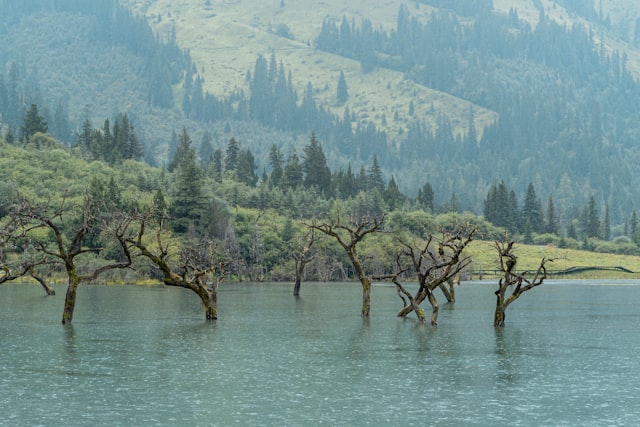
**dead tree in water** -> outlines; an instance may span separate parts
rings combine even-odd
[[[495,292],[496,298],[496,307],[494,315],[494,327],[503,327],[505,322],[505,312],[509,305],[517,299],[525,292],[537,286],[542,285],[547,276],[546,263],[554,260],[547,258],[542,259],[539,266],[531,279],[526,278],[527,271],[520,273],[516,273],[517,258],[513,252],[514,242],[499,242],[495,241],[495,247],[498,252],[499,256],[500,269],[502,274],[498,284],[498,288]],[[511,293],[506,292],[512,287]]]
[[[163,234],[166,238],[164,227],[165,214],[158,219],[153,214],[139,215],[136,219],[138,226],[136,236],[127,238],[127,243],[137,249],[139,255],[145,257],[161,271],[164,285],[186,288],[197,294],[205,308],[205,316],[207,320],[214,320],[218,318],[217,303],[217,293],[219,284],[223,281],[227,274],[226,267],[229,261],[220,255],[220,251],[217,244],[213,241],[202,239],[188,247],[181,250],[179,254],[171,254],[168,244],[163,243]],[[146,241],[145,236],[148,227],[155,228],[155,241]]]
[[[454,292],[446,287],[445,282],[452,286],[455,277],[472,261],[470,257],[462,255],[463,250],[473,239],[477,227],[464,226],[459,232],[452,234],[443,231],[439,237],[430,234],[424,245],[420,247],[402,239],[398,239],[402,249],[398,257],[398,265],[402,264],[402,259],[408,260],[409,267],[401,268],[402,272],[410,271],[417,276],[419,285],[415,295],[411,295],[400,283],[397,274],[392,281],[396,286],[404,305],[397,317],[405,317],[414,310],[420,322],[426,322],[424,310],[419,305],[427,298],[432,308],[432,313],[430,321],[432,325],[437,325],[439,306],[437,299],[434,294],[435,289],[440,288],[449,302],[454,302]],[[408,305],[402,294],[408,298]]]
[[[373,233],[380,232],[384,224],[384,215],[380,218],[370,218],[366,216],[351,219],[348,224],[342,224],[339,213],[331,222],[319,224],[314,223],[307,226],[334,238],[345,251],[349,258],[361,284],[363,293],[361,315],[364,319],[370,317],[372,277],[367,274],[357,251],[357,246],[364,238]]]
[[[95,280],[102,274],[110,270],[128,268],[132,262],[128,247],[123,239],[129,223],[116,215],[108,223],[104,222],[100,224],[100,230],[118,242],[122,252],[121,259],[110,262],[97,267],[93,266],[81,268],[76,264],[78,258],[98,253],[103,248],[86,243],[98,228],[97,224],[102,213],[97,205],[87,197],[81,205],[68,204],[66,194],[57,206],[44,205],[34,206],[24,199],[12,212],[12,218],[18,223],[21,236],[29,239],[35,250],[44,256],[47,263],[62,264],[67,275],[68,282],[62,319],[63,324],[71,323],[75,307],[77,289],[79,284]],[[45,230],[49,233],[39,233],[38,230]]]
[[[307,264],[311,262],[315,259],[315,255],[312,251],[312,247],[316,241],[315,229],[311,229],[295,243],[290,246],[290,250],[291,256],[294,260],[295,264],[295,280],[293,294],[295,297],[299,296],[300,292],[302,278]]]

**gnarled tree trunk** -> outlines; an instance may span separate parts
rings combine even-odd
[[[513,241],[507,243],[495,242],[495,246],[499,254],[500,269],[503,276],[499,281],[498,288],[495,292],[496,298],[496,306],[494,314],[494,327],[503,327],[505,323],[506,313],[508,306],[516,300],[525,292],[537,286],[542,285],[547,276],[546,263],[553,259],[543,258],[532,279],[528,279],[525,275],[525,273],[516,273],[517,258],[513,252]],[[511,294],[507,295],[507,289],[512,289]]]

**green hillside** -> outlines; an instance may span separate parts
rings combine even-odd
[[[233,138],[255,157],[258,182],[267,180],[273,168],[269,155],[275,145],[285,162],[300,151],[313,132],[323,146],[329,166],[338,174],[365,172],[377,161],[385,183],[392,183],[413,200],[422,190],[433,192],[435,211],[467,210],[482,216],[490,190],[500,182],[513,193],[508,209],[519,214],[531,185],[536,212],[558,216],[553,232],[582,241],[585,237],[637,239],[632,222],[640,199],[639,151],[640,127],[638,46],[640,41],[638,6],[620,1],[593,5],[578,0],[494,2],[487,0],[460,1],[424,0],[413,2],[307,2],[121,1],[96,0],[92,5],[72,0],[15,2],[0,0],[0,35],[5,42],[0,47],[0,134],[20,138],[21,121],[31,104],[37,104],[50,125],[50,134],[69,145],[75,145],[87,119],[93,128],[126,112],[138,135],[148,164],[165,165],[172,159],[182,127],[190,130],[203,166]],[[601,232],[587,231],[586,208],[602,223]],[[347,101],[338,100],[338,80],[343,71],[348,89]],[[534,233],[546,233],[539,218],[533,218]],[[511,226],[522,234],[528,227],[526,221]],[[556,211],[547,207],[552,197]]]
[[[468,120],[467,113],[472,104],[456,97],[418,84],[404,77],[403,73],[382,68],[366,73],[362,72],[359,62],[318,50],[313,46],[324,19],[330,17],[338,21],[344,16],[358,20],[364,17],[371,20],[375,25],[390,30],[395,27],[400,6],[405,3],[411,13],[426,20],[435,9],[417,2],[391,1],[370,2],[359,0],[346,3],[338,0],[312,1],[268,1],[201,2],[158,0],[123,0],[123,4],[145,17],[157,32],[165,37],[174,31],[179,45],[189,49],[205,80],[205,89],[220,96],[228,95],[238,88],[249,89],[245,74],[252,69],[258,54],[269,56],[273,51],[295,77],[298,90],[301,94],[308,82],[312,82],[318,100],[330,108],[336,115],[341,116],[345,106],[394,135],[409,122],[408,108],[411,101],[415,103],[416,115],[435,125],[438,114],[443,113],[449,117],[458,132],[465,132]],[[640,16],[640,4],[626,0],[603,2],[603,11],[620,29],[619,36],[631,37],[636,18]],[[516,8],[520,18],[536,25],[540,16],[534,2],[529,0],[494,0],[494,9],[505,14]],[[630,68],[640,75],[640,50],[634,49],[614,34],[604,36],[606,50],[617,49],[628,55]],[[590,24],[584,19],[569,12],[552,1],[542,1],[545,12],[559,23],[570,25],[575,22]],[[352,96],[346,104],[336,105],[336,86],[340,71],[344,71]],[[496,113],[476,105],[474,109],[478,130],[496,119]],[[291,38],[283,37],[277,28],[287,28]],[[399,123],[390,120],[396,110],[402,119]],[[598,27],[594,24],[594,32],[599,33]],[[386,116],[386,125],[381,121]]]

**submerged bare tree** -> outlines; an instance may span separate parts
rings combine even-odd
[[[159,218],[155,214],[137,215],[135,220],[137,224],[137,232],[135,236],[127,238],[127,242],[138,250],[138,255],[145,257],[161,271],[164,285],[186,288],[197,294],[205,308],[205,316],[207,320],[213,320],[218,318],[217,301],[217,293],[219,285],[224,279],[227,273],[226,268],[229,262],[216,242],[212,240],[202,238],[175,254],[171,253],[169,244],[162,242],[166,236],[165,223],[166,217],[163,213]],[[152,229],[152,239],[145,238],[148,228]]]
[[[439,236],[429,235],[424,245],[418,246],[399,237],[399,242],[402,248],[396,261],[399,266],[408,264],[408,267],[400,267],[397,274],[391,279],[397,288],[404,305],[398,314],[399,317],[405,317],[414,310],[420,322],[426,322],[424,310],[419,306],[426,298],[431,305],[432,311],[430,322],[436,326],[439,309],[439,304],[433,292],[439,287],[449,302],[454,302],[454,290],[446,287],[447,283],[452,289],[454,280],[471,261],[471,257],[462,255],[463,250],[471,243],[477,230],[476,226],[465,226],[455,233],[442,232]],[[417,276],[419,287],[414,295],[405,289],[399,280],[399,275],[409,271]],[[406,301],[403,296],[407,297]]]
[[[103,216],[97,204],[87,197],[81,205],[70,203],[65,195],[58,205],[33,205],[24,199],[16,206],[11,215],[19,226],[20,236],[28,239],[36,251],[42,254],[47,263],[62,265],[67,276],[68,284],[62,318],[62,324],[71,323],[75,307],[77,290],[79,284],[95,280],[102,274],[110,270],[128,268],[132,261],[125,239],[128,222],[117,215]],[[95,235],[102,233],[104,238],[109,238],[118,242],[121,252],[120,259],[97,266],[90,262],[78,263],[78,259],[98,253],[103,249]],[[33,275],[32,268],[27,271]]]
[[[293,295],[297,297],[300,293],[301,283],[306,266],[315,259],[315,254],[312,252],[313,246],[317,239],[315,233],[315,229],[309,229],[308,232],[296,239],[290,246],[290,253],[295,263],[295,279]]]
[[[309,224],[308,226],[325,234],[334,238],[345,251],[348,256],[361,284],[363,293],[361,315],[365,318],[370,317],[372,277],[366,272],[357,250],[357,245],[370,234],[382,231],[385,218],[383,214],[380,218],[372,218],[368,216],[364,216],[351,218],[347,224],[343,223],[338,212],[329,222],[319,224],[317,223]]]
[[[495,292],[496,298],[496,307],[494,315],[494,327],[503,327],[505,322],[505,312],[509,305],[519,298],[523,293],[543,284],[544,281],[547,277],[546,263],[554,261],[546,257],[541,260],[540,264],[531,278],[526,277],[531,274],[526,271],[520,273],[516,272],[517,258],[513,252],[514,241],[502,242],[495,241],[495,247],[499,255],[499,261],[502,277],[499,279],[498,288]],[[512,293],[507,293],[510,288]]]

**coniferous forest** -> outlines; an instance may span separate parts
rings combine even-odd
[[[476,224],[483,240],[500,239],[506,232],[521,242],[595,251],[639,254],[637,140],[640,131],[639,82],[629,68],[626,53],[604,48],[601,37],[588,25],[562,25],[541,12],[535,27],[520,18],[516,9],[506,15],[495,12],[490,1],[462,2],[420,1],[432,9],[428,21],[413,15],[405,4],[398,7],[396,28],[382,28],[364,17],[325,18],[312,47],[360,62],[362,73],[384,68],[402,73],[406,80],[468,101],[467,125],[455,127],[445,112],[434,111],[435,124],[414,113],[411,103],[405,129],[395,133],[360,116],[347,105],[354,94],[343,72],[336,76],[336,101],[346,107],[340,116],[314,97],[317,91],[310,82],[302,92],[296,89],[306,76],[294,74],[274,51],[257,55],[246,73],[247,86],[223,97],[204,90],[204,77],[187,48],[179,46],[175,33],[166,39],[154,33],[147,21],[116,2],[59,0],[49,2],[0,0],[0,148],[2,155],[0,212],[6,225],[17,218],[41,219],[38,229],[69,214],[65,231],[84,230],[78,239],[94,249],[84,264],[97,268],[125,261],[115,241],[105,238],[117,213],[151,225],[150,216],[141,221],[141,212],[165,212],[164,231],[184,248],[206,236],[220,251],[225,275],[240,280],[292,280],[310,229],[328,218],[383,218],[389,232],[365,242],[367,270],[380,277],[391,274],[397,245],[391,236],[406,232],[423,239],[439,230],[453,230],[462,223]],[[310,280],[344,280],[358,276],[347,255],[326,239],[319,239],[303,276]],[[14,236],[3,252],[5,266],[25,257],[40,262],[36,254],[50,234]],[[132,281],[161,275],[155,267],[135,270],[107,269],[111,280]],[[479,127],[474,113],[478,107],[494,112],[496,119]],[[91,226],[77,228],[90,205],[102,214],[91,217]],[[573,2],[559,2],[575,13],[589,14]],[[42,260],[45,271],[54,276],[63,270]],[[143,242],[131,240],[142,251]]]

